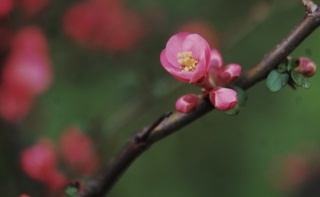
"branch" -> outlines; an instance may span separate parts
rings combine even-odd
[[[208,98],[203,98],[194,110],[187,114],[174,113],[168,118],[156,127],[151,129],[147,133],[144,129],[131,138],[116,157],[111,160],[109,164],[97,179],[88,184],[84,190],[80,195],[82,197],[97,197],[104,196],[112,187],[125,170],[127,169],[136,158],[153,144],[158,141],[177,131],[181,128],[186,126],[200,117],[213,109],[212,105],[208,100]],[[283,40],[280,44],[279,44],[260,61],[260,62],[239,78],[236,85],[244,89],[248,89],[249,88],[266,77],[270,71],[279,65],[283,59],[287,57],[296,47],[320,25],[320,11],[318,10],[318,6],[309,0],[301,0],[306,9],[306,15],[299,25],[294,28]],[[142,140],[136,140],[142,137],[143,136]]]

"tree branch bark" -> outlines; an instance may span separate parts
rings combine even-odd
[[[113,158],[103,172],[94,180],[90,182],[80,194],[81,197],[101,197],[108,193],[112,187],[119,178],[135,159],[157,141],[162,139],[184,127],[196,120],[213,109],[212,105],[207,98],[201,99],[201,101],[193,111],[187,114],[181,114],[177,112],[173,113],[170,117],[166,119],[154,129],[149,130],[147,137],[141,138],[141,136],[145,136],[146,130],[142,130],[129,139],[127,143],[116,157]],[[278,66],[281,62],[286,57],[306,38],[320,25],[320,12],[317,5],[310,0],[301,0],[306,9],[306,15],[299,25],[298,25],[272,50],[257,64],[239,78],[236,85],[244,89],[248,89],[266,77],[270,71]]]

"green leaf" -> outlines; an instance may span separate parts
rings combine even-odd
[[[231,88],[235,90],[237,93],[238,101],[238,105],[240,106],[244,106],[248,98],[248,97],[245,91],[241,88],[237,86],[232,86]]]
[[[296,60],[291,58],[291,59],[288,60],[287,65],[287,71],[290,72],[296,67],[299,65],[297,64]]]
[[[77,195],[78,190],[79,189],[73,186],[69,185],[67,186],[66,186],[64,191],[67,197],[79,197],[78,193]]]
[[[281,63],[278,67],[278,69],[277,67],[278,72],[283,73],[287,72],[287,65],[285,63]]]
[[[292,70],[291,73],[291,77],[294,83],[299,87],[306,88],[310,88],[311,84],[308,80],[308,79],[298,72],[294,70]]]
[[[271,92],[275,92],[280,90],[288,83],[289,79],[289,74],[287,73],[281,73],[277,70],[272,70],[269,74],[266,81],[266,85],[267,87]]]

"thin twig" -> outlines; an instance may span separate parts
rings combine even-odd
[[[177,112],[173,113],[170,117],[166,119],[153,130],[153,129],[149,132],[145,141],[137,144],[136,136],[140,135],[146,131],[142,131],[130,138],[126,145],[120,152],[109,164],[103,173],[95,180],[88,184],[80,196],[85,197],[100,197],[105,195],[112,187],[125,170],[127,169],[136,158],[158,140],[162,139],[184,127],[202,116],[213,109],[212,104],[208,101],[208,97],[201,100],[201,101],[193,111],[187,114],[181,114]],[[244,89],[247,89],[265,78],[270,71],[280,64],[282,60],[286,57],[307,37],[320,25],[320,11],[316,9],[312,1],[302,0],[303,4],[305,5],[307,14],[301,23],[290,32],[287,37],[262,59],[258,64],[251,68],[248,72],[241,76],[236,85]]]

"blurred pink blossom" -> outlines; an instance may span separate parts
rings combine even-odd
[[[90,0],[92,1],[83,2],[76,4],[67,11],[63,19],[63,26],[66,33],[67,34],[78,43],[95,48],[95,49],[104,50],[108,52],[126,52],[134,48],[140,41],[145,34],[145,28],[141,17],[139,17],[136,13],[129,10],[124,7],[122,1],[118,0]]]
[[[1,0],[0,7],[0,18],[6,17],[10,12],[13,8],[15,3],[15,0]]]
[[[23,10],[26,17],[30,17],[35,15],[42,11],[50,2],[50,0],[19,0],[19,2]]]
[[[99,167],[100,161],[97,155],[94,150],[93,144],[90,138],[81,132],[80,128],[74,127],[70,127],[65,129],[61,138],[61,142],[60,146],[63,158],[70,167],[72,169],[77,172],[87,175],[94,173]]]

